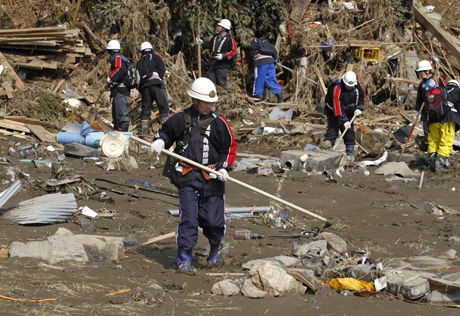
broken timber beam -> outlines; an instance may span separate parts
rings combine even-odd
[[[311,0],[296,0],[293,8],[290,15],[290,19],[298,23],[300,23],[302,21],[302,17],[303,17],[307,9],[311,2]]]
[[[5,67],[5,71],[11,76],[13,77],[14,81],[16,87],[20,89],[24,89],[24,84],[18,76],[14,70],[8,62],[3,54],[0,51],[0,64],[1,64]]]
[[[414,5],[413,8],[415,19],[422,25],[435,37],[444,45],[444,48],[448,49],[453,56],[458,60],[460,60],[460,46],[458,46],[458,40],[452,35],[435,24],[433,20],[427,16],[427,15]]]

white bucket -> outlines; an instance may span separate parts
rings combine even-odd
[[[117,131],[114,131],[103,136],[100,141],[100,145],[102,150],[102,152],[105,156],[113,158],[120,157],[124,152],[128,150],[129,144],[128,138],[122,133]]]

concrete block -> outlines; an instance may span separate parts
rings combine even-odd
[[[124,256],[123,250],[124,246],[123,241],[123,237],[109,237],[93,235],[73,235],[69,236],[52,236],[48,238],[48,240],[82,244],[88,256],[89,260],[96,262],[119,262]]]
[[[336,251],[340,253],[346,253],[347,251],[347,243],[341,238],[333,233],[323,232],[316,237],[317,240],[326,240],[329,247]]]
[[[395,273],[387,276],[387,288],[390,293],[397,296],[399,287],[402,295],[407,299],[412,300],[418,299],[428,293],[430,289],[428,280],[421,277],[416,277],[421,273],[418,271],[402,271],[399,273]]]
[[[54,264],[59,262],[70,261],[80,262],[84,263],[89,261],[85,250],[82,244],[77,243],[54,241],[45,241],[41,242],[31,242],[27,244],[19,242],[13,242],[10,246],[9,253],[10,257],[27,258],[34,258],[46,261],[51,264]]]
[[[375,280],[374,279],[372,271],[375,266],[376,265],[370,265],[363,264],[352,267],[350,273],[351,277],[356,278],[354,279],[362,280],[367,282],[371,282]]]
[[[299,170],[303,169],[320,171],[332,169],[338,167],[343,155],[341,153],[334,151],[330,151],[318,149],[311,149],[307,150],[291,150],[282,152],[280,158],[280,162],[281,168],[289,168],[295,170]],[[303,163],[299,158],[305,155],[308,155],[308,158]]]
[[[436,291],[432,291],[431,293],[427,295],[426,299],[428,304],[445,305],[460,305],[460,293],[451,293]]]
[[[450,262],[444,259],[429,257],[431,256],[417,256],[413,257],[409,257],[406,261],[406,262],[410,263],[412,267],[414,267],[427,270],[430,269],[437,269],[449,267],[451,266]]]

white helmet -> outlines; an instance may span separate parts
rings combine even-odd
[[[451,80],[447,82],[447,85],[451,86],[455,86],[460,87],[460,85],[458,81],[456,80]]]
[[[192,87],[188,90],[188,94],[193,98],[194,98],[208,102],[216,102],[218,99],[216,92],[216,88],[214,84],[211,80],[207,78],[202,77],[197,79],[192,83]]]
[[[118,50],[122,49],[120,47],[120,43],[116,40],[111,40],[107,45],[106,50]]]
[[[343,77],[342,76],[342,81],[344,82],[346,86],[353,87],[357,84],[357,79],[356,74],[352,71],[347,71]]]
[[[232,29],[231,28],[231,22],[227,19],[222,19],[220,23],[218,23],[218,25],[228,30]]]
[[[150,42],[143,42],[140,47],[140,50],[141,52],[145,50],[153,50],[153,48]]]
[[[426,60],[423,60],[418,63],[418,70],[417,68],[416,72],[422,71],[426,71],[431,70],[433,69],[430,61]]]

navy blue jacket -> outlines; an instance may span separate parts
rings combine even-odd
[[[204,165],[212,165],[216,164],[215,168],[217,171],[223,168],[231,172],[236,154],[237,145],[229,125],[224,116],[219,116],[207,128],[203,143],[203,148],[200,150],[201,140],[201,134],[198,130],[191,138],[180,154],[184,157]],[[178,187],[186,187],[190,186],[198,189],[202,188],[205,196],[224,194],[225,190],[224,182],[217,180],[205,180],[201,171],[192,171],[184,175],[177,171],[171,180],[171,182]],[[155,139],[162,139],[165,143],[165,148],[169,148],[176,142],[182,139],[185,133],[184,111],[183,111],[179,111],[169,118],[155,136]],[[206,116],[202,115],[192,106],[185,110],[189,112],[193,123],[196,123],[200,120],[206,120],[210,115],[214,115],[212,111]]]
[[[153,68],[153,72],[157,72],[160,78],[160,79],[156,78],[148,79],[140,83],[139,87],[139,91],[146,87],[154,85],[160,85],[164,90],[164,84],[162,80],[164,78],[165,70],[165,66],[161,56],[158,55],[151,52],[149,52],[144,54],[143,55],[137,64],[137,69],[139,72],[140,70],[138,67],[141,63],[139,62],[144,59],[149,59],[150,61],[148,64]]]
[[[257,67],[262,65],[275,63],[277,58],[278,53],[275,47],[272,44],[273,52],[273,56],[264,55],[260,55],[257,59],[256,56],[259,54],[258,49],[258,45],[257,40],[259,40],[255,37],[251,37],[250,41],[250,45],[247,49],[249,61],[249,64],[254,63],[254,67]]]

